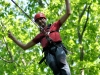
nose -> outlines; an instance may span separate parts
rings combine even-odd
[[[43,20],[39,19],[38,22],[41,22]]]

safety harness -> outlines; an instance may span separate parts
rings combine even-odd
[[[43,52],[47,51],[47,52],[52,54],[52,51],[51,53],[50,48],[55,47],[57,48],[58,46],[58,44],[60,44],[67,55],[67,53],[68,53],[66,49],[62,43],[60,42],[56,42],[58,43],[53,42],[53,41],[49,36],[45,36],[48,42],[49,42],[49,46],[48,47],[43,49]],[[40,64],[46,59],[46,55],[40,60],[39,64]],[[51,25],[51,24],[49,24],[48,27],[49,30]],[[49,33],[55,32],[59,32],[57,31],[53,31]]]

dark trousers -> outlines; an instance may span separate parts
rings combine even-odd
[[[50,52],[46,52],[46,61],[49,66],[52,70],[54,74],[55,75],[71,75],[69,66],[66,60],[66,54],[64,50],[61,46],[57,46],[59,47],[53,47],[48,51]]]

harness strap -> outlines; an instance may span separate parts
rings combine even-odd
[[[49,37],[46,37],[46,38],[50,45],[52,44],[52,45],[57,47],[58,44],[52,41],[53,40]],[[46,55],[40,60],[39,64],[40,64],[46,59]],[[62,47],[65,52],[66,53],[68,52],[65,50],[63,44]],[[58,31],[50,31],[52,32],[49,31],[49,33],[56,32],[60,32]],[[49,24],[48,27],[49,30],[50,28],[51,24]],[[49,48],[53,47],[51,46],[47,47]],[[46,49],[43,49],[43,53],[45,50]],[[61,41],[60,44],[62,44]],[[51,52],[49,51],[48,51],[49,53]],[[49,34],[48,33],[48,35],[49,35]]]
[[[46,56],[45,56],[40,60],[39,64],[41,64],[46,58]]]
[[[46,59],[46,54],[48,54],[49,53],[53,55],[53,53],[51,52],[53,47],[55,46],[55,47],[58,47],[59,46],[62,47],[65,52],[67,56],[67,53],[68,53],[67,49],[64,46],[62,43],[59,43],[57,44],[57,43],[55,43],[56,44],[50,47],[51,46],[47,47],[47,48],[43,49],[43,52],[46,52],[45,56],[40,60],[39,64],[41,64]],[[50,49],[48,50],[48,49]],[[49,51],[49,50],[51,50]]]

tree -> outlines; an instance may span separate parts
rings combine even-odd
[[[63,43],[64,43],[66,47],[69,51],[69,54],[67,55],[67,59],[70,66],[72,75],[99,75],[100,73],[100,39],[100,23],[99,25],[100,19],[100,14],[99,16],[100,10],[100,1],[98,0],[87,0],[81,1],[77,0],[75,1],[71,0],[71,6],[72,14],[66,22],[62,27],[60,31]],[[12,41],[8,38],[7,33],[8,30],[11,30],[16,37],[20,40],[25,43],[27,42],[34,37],[38,32],[37,26],[32,23],[30,19],[21,12],[19,8],[10,1],[6,0],[1,0],[0,3],[1,4],[0,9],[0,34],[0,67],[1,65],[0,71],[1,75],[7,75],[5,74],[12,75],[52,75],[52,71],[47,67],[45,63],[43,63],[40,65],[37,63],[41,60],[42,56],[42,53],[41,46],[39,47],[40,44],[37,45],[25,51],[20,48]],[[21,0],[15,0],[16,3],[32,18],[33,18],[34,14],[38,12],[42,12],[45,13],[49,21],[47,22],[50,23],[51,23],[59,19],[62,14],[63,16],[63,14],[65,10],[64,1],[60,0],[54,0],[56,1],[50,0],[25,0],[27,1]]]

